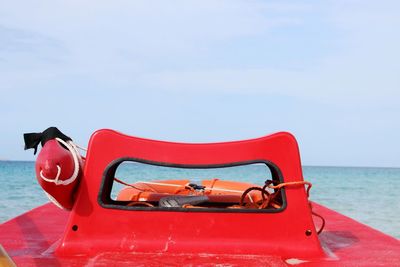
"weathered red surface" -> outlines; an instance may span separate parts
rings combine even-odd
[[[297,264],[296,266],[397,266],[400,262],[400,241],[324,207],[314,204],[314,209],[319,213],[324,216],[327,222],[326,228],[319,237],[324,250],[324,256],[317,258],[286,258],[275,255],[270,255],[266,250],[265,255],[237,254],[175,253],[169,251],[167,241],[165,245],[165,251],[150,253],[133,253],[104,252],[100,251],[95,255],[88,256],[80,255],[65,257],[55,256],[54,251],[59,242],[67,222],[68,213],[59,209],[52,204],[46,204],[0,225],[0,242],[18,266],[137,266],[214,266],[220,264],[224,266],[289,266]]]

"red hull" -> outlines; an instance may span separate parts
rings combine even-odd
[[[319,205],[314,204],[314,209],[325,218],[328,223],[324,231],[319,238],[326,255],[325,257],[310,259],[303,258],[293,259],[282,258],[278,255],[254,255],[226,254],[185,253],[179,254],[166,252],[148,253],[130,253],[106,252],[91,256],[57,257],[54,252],[62,236],[68,220],[68,212],[63,211],[51,204],[46,204],[0,225],[0,242],[18,266],[83,266],[87,265],[122,266],[142,265],[149,266],[171,265],[175,266],[190,265],[214,266],[220,264],[224,266],[289,266],[297,263],[297,266],[397,266],[400,262],[400,241],[349,218]]]

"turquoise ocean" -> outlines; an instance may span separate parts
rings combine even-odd
[[[303,175],[305,180],[310,181],[313,185],[310,196],[311,200],[328,207],[396,238],[400,238],[400,168],[344,167],[325,167],[303,166]],[[0,161],[0,187],[2,194],[0,201],[0,224],[37,206],[49,201],[36,181],[34,169],[34,162],[12,161]],[[117,177],[129,182],[140,180],[165,179],[171,179],[171,173],[175,179],[188,178],[188,170],[178,169],[168,172],[168,177],[164,167],[158,167],[141,164],[132,164],[118,170]],[[259,171],[257,166],[252,168],[234,167],[228,172],[223,173],[207,170],[195,170],[194,182],[206,178],[212,178],[217,177],[223,179],[242,180],[262,184],[265,177],[259,177]],[[113,193],[119,190],[122,186],[118,185],[113,188]],[[228,174],[234,174],[234,179]]]

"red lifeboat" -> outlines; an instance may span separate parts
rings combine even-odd
[[[41,133],[33,133],[25,134],[25,149],[34,148],[36,153],[38,144],[42,143],[42,149],[37,157],[35,167],[37,180],[50,200],[59,207],[67,210],[71,210],[74,203],[75,192],[79,183],[83,161],[76,147],[70,138],[61,133],[57,128],[51,127]]]
[[[245,266],[398,266],[400,261],[400,249],[399,240],[379,232],[352,219],[314,203],[312,207],[329,221],[324,232],[319,235],[312,217],[313,213],[304,184],[310,186],[303,178],[299,150],[295,138],[288,133],[282,132],[260,138],[233,142],[198,144],[164,142],[128,136],[111,130],[99,130],[91,136],[84,172],[76,177],[70,176],[77,167],[72,140],[50,132],[25,135],[26,148],[36,148],[40,142],[43,147],[37,161],[39,184],[64,207],[74,204],[70,213],[46,204],[0,225],[0,242],[9,253],[9,258],[0,245],[0,265],[8,264],[14,266],[12,259],[20,266],[81,266],[92,265],[129,266],[136,265],[153,266],[157,265],[192,266],[206,265]],[[145,196],[146,203],[166,194],[177,196],[189,190],[194,199],[204,190],[203,196],[231,197],[236,189],[245,188],[244,184],[236,184],[228,181],[206,180],[200,185],[190,184],[188,180],[144,181],[126,185],[116,201],[110,197],[117,167],[124,161],[128,160],[169,167],[208,167],[235,166],[253,163],[265,163],[270,169],[273,183],[267,183],[257,192],[266,194],[260,207],[244,207],[240,209],[228,209],[209,201],[184,207],[180,201],[176,201],[179,206],[130,204]],[[266,186],[270,189],[281,189],[279,198],[275,198],[281,208],[270,207],[263,204],[269,195],[263,192]],[[75,204],[73,184],[80,187],[76,192]],[[153,191],[143,191],[151,186]],[[62,196],[68,196],[64,204]],[[258,187],[249,187],[245,192]]]

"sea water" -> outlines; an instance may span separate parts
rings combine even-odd
[[[312,200],[392,236],[400,239],[400,168],[339,167],[325,167],[303,166],[303,173],[304,179],[313,183],[310,196]],[[34,162],[6,161],[0,161],[0,189],[2,193],[0,200],[0,223],[4,222],[37,206],[49,201],[35,179]],[[191,174],[186,170],[165,171],[165,168],[159,168],[149,165],[133,166],[117,172],[117,175],[131,182],[135,180],[147,180],[168,178],[172,179],[171,174],[175,174],[178,180]],[[218,178],[224,179],[235,173],[235,180],[242,180],[262,184],[257,167],[243,169],[239,167],[226,172],[217,173]],[[194,182],[201,179],[214,178],[215,172],[211,174],[209,170],[196,170]],[[118,190],[122,186],[116,186],[113,191]]]

